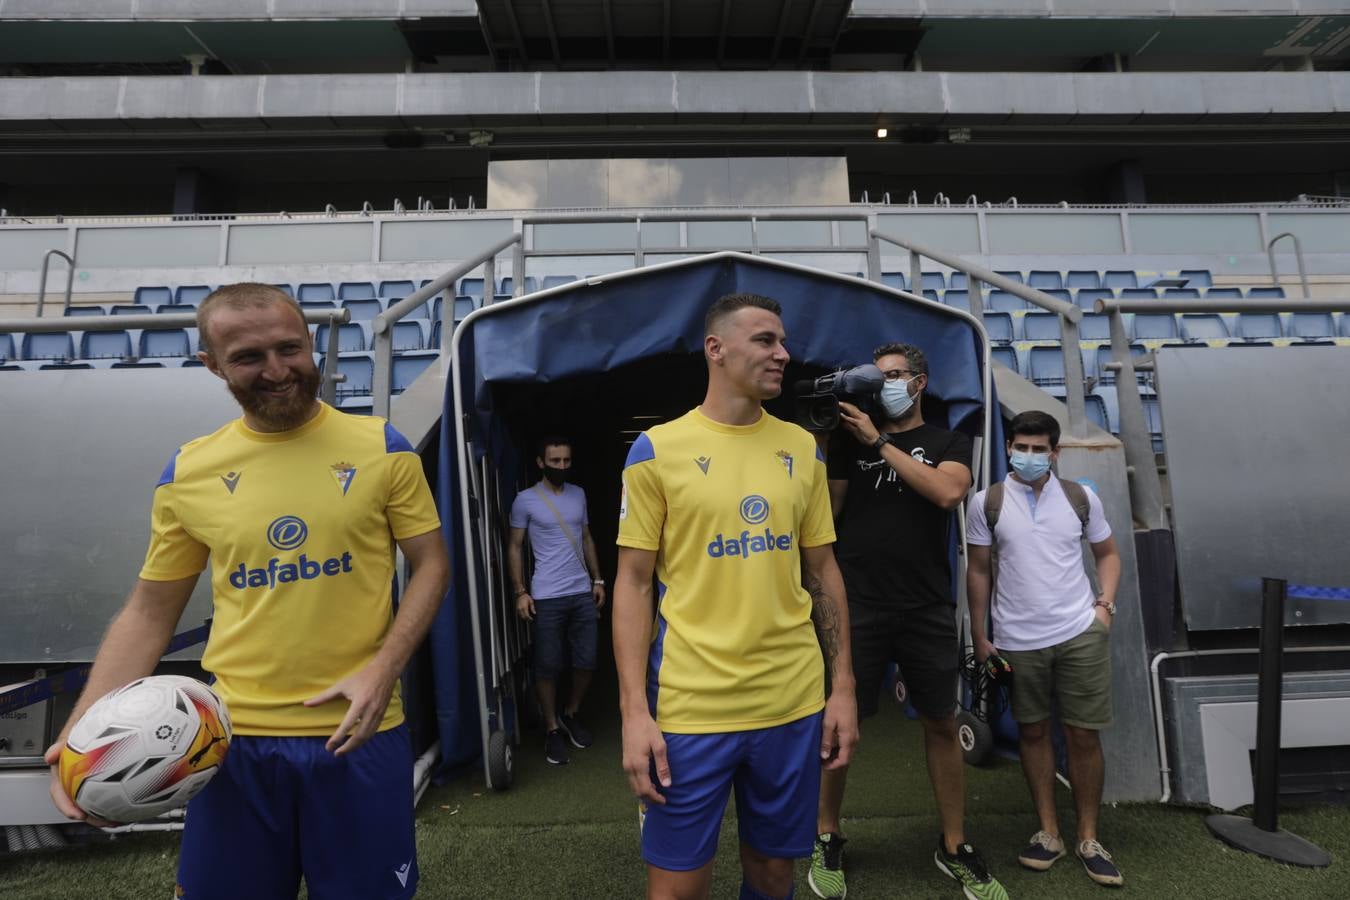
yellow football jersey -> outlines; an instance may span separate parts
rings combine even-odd
[[[618,545],[657,551],[658,606],[648,664],[648,702],[661,729],[677,733],[729,732],[771,727],[814,713],[824,707],[824,663],[811,619],[812,601],[801,585],[800,548],[831,544],[835,538],[829,503],[825,464],[808,432],[764,413],[753,426],[731,426],[714,422],[696,409],[676,420],[650,429],[634,441],[625,465]]]
[[[151,541],[140,576],[146,580],[173,581],[200,573],[210,555],[215,619],[201,664],[217,678],[214,687],[228,705],[236,733],[259,735],[328,735],[340,724],[349,704],[341,698],[310,710],[301,703],[366,665],[378,650],[393,618],[394,541],[425,534],[441,524],[419,458],[407,441],[382,419],[344,415],[323,404],[317,416],[298,429],[276,434],[254,432],[240,419],[182,446],[166,468],[154,494]],[[379,729],[393,728],[404,720],[398,686]]]

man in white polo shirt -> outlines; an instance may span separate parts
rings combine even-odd
[[[1027,411],[1012,419],[1007,447],[1012,471],[989,503],[987,490],[972,499],[967,520],[968,567],[967,592],[977,661],[1000,652],[1013,667],[1012,711],[1020,730],[1020,757],[1041,826],[1018,858],[1025,867],[1044,872],[1065,853],[1055,806],[1055,765],[1050,724],[1053,701],[1065,734],[1069,772],[1077,815],[1077,853],[1091,879],[1102,885],[1122,885],[1123,877],[1098,839],[1097,825],[1105,768],[1098,732],[1112,723],[1109,637],[1121,562],[1100,501],[1093,491],[1072,482],[1061,482],[1049,469],[1058,456],[1060,424],[1045,412]],[[1095,592],[1083,566],[1081,541],[1087,539],[1096,562],[1101,594]],[[989,613],[994,554],[998,557],[991,642],[983,627]]]

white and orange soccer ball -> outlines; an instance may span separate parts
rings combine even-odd
[[[145,820],[185,805],[219,771],[233,733],[226,704],[205,683],[186,676],[162,675],[139,679],[102,697],[84,713],[69,734],[59,762],[59,777],[69,796],[87,813],[110,822],[130,823]]]

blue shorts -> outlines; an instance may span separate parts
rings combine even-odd
[[[763,855],[776,858],[796,858],[810,855],[815,837],[821,767],[819,752],[823,713],[817,713],[791,723],[758,730],[709,734],[664,734],[672,781],[671,787],[662,789],[667,804],[645,806],[642,817],[641,840],[643,860],[659,868],[677,871],[698,869],[713,859],[730,789],[734,786],[740,840]]]
[[[535,678],[554,681],[565,666],[567,647],[571,652],[571,669],[594,670],[596,666],[596,651],[598,614],[592,593],[588,592],[535,600],[535,614],[533,644]]]
[[[324,749],[325,737],[235,736],[221,770],[188,806],[179,862],[178,881],[181,900],[221,899],[295,900],[302,874],[312,899],[397,900],[414,896],[419,876],[415,852],[411,742],[406,724],[377,734],[351,754],[338,757]]]

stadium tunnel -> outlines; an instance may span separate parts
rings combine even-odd
[[[781,302],[791,361],[784,395],[765,406],[779,418],[794,419],[793,383],[839,368],[871,361],[875,346],[895,339],[924,349],[932,367],[924,419],[965,433],[976,440],[976,483],[987,484],[991,462],[980,438],[992,432],[1001,447],[1001,423],[989,373],[988,341],[981,324],[967,313],[871,282],[737,252],[722,252],[591,279],[478,309],[461,323],[453,338],[440,446],[439,500],[456,567],[450,595],[432,631],[442,763],[452,767],[482,758],[490,786],[510,784],[510,748],[519,733],[523,692],[524,632],[510,605],[504,541],[511,498],[539,477],[533,462],[540,437],[561,433],[574,441],[573,481],[586,489],[591,528],[605,578],[612,579],[622,469],[628,446],[643,429],[677,417],[701,402],[707,382],[702,350],[705,309],[722,294],[759,293]],[[604,615],[599,668],[613,670]],[[950,553],[956,558],[959,530],[953,526]],[[1002,454],[995,454],[994,477],[1002,477]],[[598,696],[591,697],[593,715],[602,715]]]

